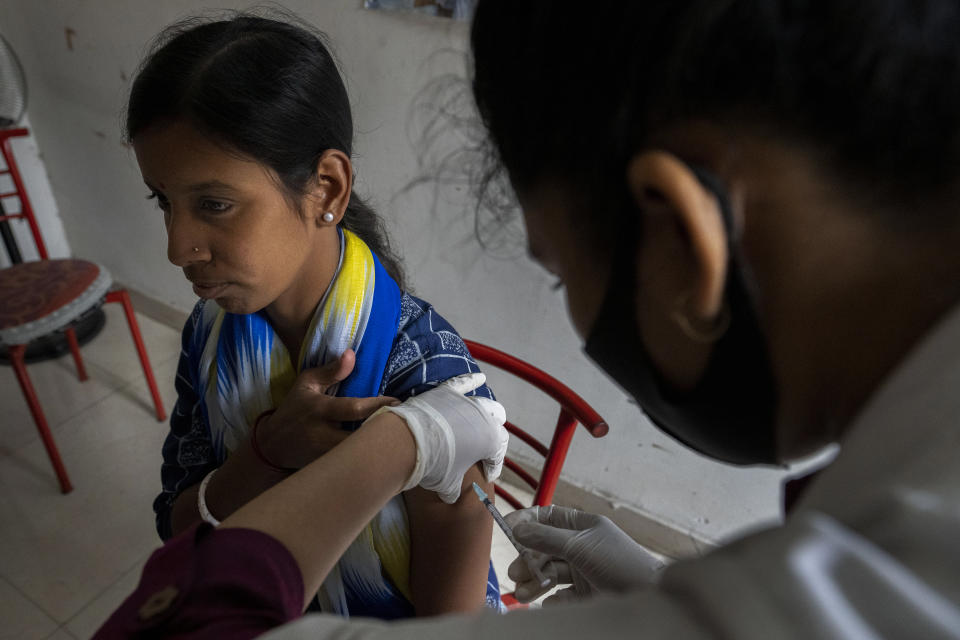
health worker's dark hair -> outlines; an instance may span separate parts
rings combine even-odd
[[[325,43],[326,36],[289,14],[277,14],[278,19],[239,12],[223,19],[201,17],[184,20],[165,29],[157,38],[138,71],[131,90],[126,114],[125,135],[130,140],[155,123],[183,120],[217,142],[274,170],[290,200],[297,203],[315,182],[318,160],[326,150],[333,149],[352,154],[353,126],[349,100],[335,60]],[[404,288],[403,263],[391,248],[383,220],[353,192],[341,225],[361,237],[379,257],[386,271]]]
[[[627,161],[665,126],[696,119],[796,143],[813,151],[824,169],[855,196],[915,208],[919,217],[957,223],[956,206],[941,206],[957,189],[960,161],[960,4],[954,0],[653,0],[594,3],[574,11],[545,0],[479,0],[471,32],[474,97],[498,158],[519,193],[545,180],[569,185],[595,203],[622,188]]]

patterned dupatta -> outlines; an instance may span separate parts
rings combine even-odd
[[[205,304],[201,330],[194,334],[200,342],[191,352],[200,355],[198,363],[203,409],[209,425],[215,454],[221,462],[247,438],[254,420],[265,410],[276,408],[290,390],[299,370],[320,366],[351,348],[356,352],[356,366],[349,377],[329,392],[342,397],[366,397],[381,394],[383,376],[398,328],[401,291],[366,244],[350,231],[340,230],[340,263],[335,277],[318,306],[298,355],[296,369],[288,352],[263,313],[240,315],[226,313],[210,300]],[[346,616],[405,617],[413,614],[409,585],[410,544],[406,513],[402,497],[397,496],[385,506],[346,551],[317,594],[323,609]]]

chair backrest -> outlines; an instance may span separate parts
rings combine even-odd
[[[16,197],[20,200],[20,212],[13,214],[4,214],[0,215],[0,222],[18,219],[25,219],[28,224],[36,245],[40,258],[44,260],[48,259],[48,254],[37,223],[11,148],[10,138],[29,136],[29,130],[25,128],[12,128],[10,129],[0,129],[0,153],[3,157],[5,168],[0,169],[0,176],[9,174],[15,190],[7,192],[0,192],[0,199]],[[0,208],[0,213],[4,210]]]
[[[515,375],[544,392],[560,404],[560,410],[551,443],[547,446],[520,428],[508,421],[505,426],[511,434],[546,458],[539,478],[535,478],[526,470],[508,457],[505,462],[506,466],[535,491],[533,505],[524,505],[514,496],[499,485],[495,486],[496,494],[517,509],[535,505],[545,506],[550,504],[577,424],[581,424],[596,438],[606,435],[609,429],[607,424],[591,406],[571,389],[545,372],[515,357],[491,347],[465,339],[466,345],[474,358]]]

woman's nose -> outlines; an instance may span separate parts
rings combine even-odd
[[[168,216],[167,230],[168,234],[168,260],[177,267],[183,268],[193,264],[207,260],[209,256],[209,252],[205,246],[203,235],[198,225],[193,222],[188,214],[175,213],[172,209]]]

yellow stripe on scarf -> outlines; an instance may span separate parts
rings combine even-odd
[[[332,293],[334,297],[329,308],[342,309],[344,314],[351,320],[349,335],[351,341],[357,333],[361,307],[368,285],[368,281],[373,271],[373,259],[369,248],[353,233],[345,232],[345,245],[344,258],[337,284]]]
[[[345,327],[338,326],[338,331],[346,331],[342,338],[348,345],[353,342],[359,330],[359,324],[363,316],[362,311],[364,299],[373,295],[375,265],[373,255],[366,243],[353,233],[343,229],[344,241],[344,249],[339,272],[323,305],[321,313],[316,314],[308,329],[298,357],[298,370],[301,369],[308,349],[309,341],[316,333],[330,327],[335,318],[345,319],[349,324]]]

